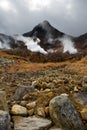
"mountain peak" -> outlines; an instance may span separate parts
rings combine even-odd
[[[46,20],[42,22],[38,25],[41,27],[46,30],[50,28],[51,28],[51,27],[50,23]]]
[[[50,23],[46,20],[44,20],[44,21],[39,24],[41,25],[50,26]]]
[[[32,31],[31,31],[27,33],[23,34],[23,36],[29,37],[30,35],[30,37],[34,36],[38,37],[41,41],[41,44],[45,44],[48,43],[49,40],[47,39],[51,38],[55,39],[64,35],[65,34],[61,32],[55,28],[46,20],[44,20],[44,21],[35,26]]]

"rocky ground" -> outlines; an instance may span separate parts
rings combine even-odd
[[[85,126],[86,128],[87,126],[87,75],[87,57],[85,57],[80,60],[76,61],[76,59],[73,59],[68,61],[57,63],[32,63],[30,62],[26,59],[22,57],[13,55],[10,55],[3,51],[0,51],[0,101],[2,105],[0,108],[2,110],[8,111],[9,108],[11,130],[62,130],[62,128],[58,128],[60,127],[55,125],[57,125],[53,120],[50,115],[49,109],[49,104],[52,99],[57,96],[59,96],[64,93],[67,94],[70,100],[79,114],[80,118]],[[2,129],[0,130],[4,130],[6,129]]]

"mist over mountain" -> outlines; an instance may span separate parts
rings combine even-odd
[[[46,20],[37,25],[30,31],[26,33],[20,35],[18,34],[10,36],[4,34],[0,34],[0,48],[3,49],[12,49],[12,50],[16,49],[21,50],[19,49],[24,50],[24,49],[30,52],[37,54],[38,52],[46,56],[49,55],[64,55],[68,54],[68,56],[71,55],[82,54],[82,55],[86,54],[87,48],[87,34],[81,35],[83,36],[75,37],[74,37],[70,35],[65,34],[62,32],[58,30],[54,27],[47,21]]]
[[[46,51],[50,49],[53,50],[51,49],[58,51],[59,49],[59,48],[63,47],[62,51],[63,53],[68,52],[73,54],[74,53],[78,53],[79,51],[83,52],[84,50],[85,49],[86,51],[86,48],[83,48],[87,45],[87,34],[82,35],[78,37],[74,37],[70,35],[65,34],[62,32],[53,27],[48,21],[43,21],[43,22],[35,26],[32,31],[28,32],[23,34],[23,36],[28,37],[37,37],[41,40],[40,41],[39,45],[46,50]]]

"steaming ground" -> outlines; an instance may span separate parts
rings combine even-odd
[[[52,49],[50,49],[46,51],[42,48],[40,46],[38,43],[40,42],[40,39],[35,37],[36,38],[32,37],[34,38],[30,37],[25,37],[21,35],[18,35],[13,37],[17,40],[23,41],[27,47],[27,49],[32,51],[33,52],[39,52],[43,54],[52,53],[56,52]],[[70,52],[68,53],[73,54],[77,53],[77,50],[74,46],[74,42],[70,39],[71,38],[66,35],[65,35],[62,37],[54,40],[59,40],[63,46],[64,50],[63,48],[63,53]],[[49,44],[53,44],[54,39],[52,39],[50,36],[49,40],[48,38]]]
[[[39,38],[34,38],[36,39],[29,37],[25,37],[21,35],[16,35],[18,36],[14,36],[15,39],[21,41],[23,41],[27,47],[27,49],[33,52],[39,52],[43,54],[47,54],[47,53],[44,49],[40,47],[41,46],[37,44],[41,41],[40,40]]]
[[[77,50],[74,46],[74,42],[69,38],[71,37],[69,37],[65,35],[66,36],[64,36],[58,40],[63,44],[64,50],[63,48],[63,53],[68,52],[71,54],[73,54],[77,53]]]
[[[0,48],[3,49],[11,49],[9,45],[8,45],[6,41],[4,43],[0,42]]]
[[[10,42],[9,38],[2,34],[0,34],[0,48],[3,49],[11,49],[9,42]]]
[[[6,49],[13,49],[11,46],[11,44],[14,44],[18,42],[16,41],[21,41],[26,45],[27,49],[33,52],[39,52],[45,55],[49,53],[53,53],[57,51],[55,50],[52,48],[51,48],[46,51],[39,45],[40,41],[40,39],[36,37],[25,37],[21,35],[18,35],[10,36],[14,39],[15,43],[12,43],[11,39],[7,36],[5,35],[1,35],[0,33],[0,48],[3,49],[3,48]],[[74,43],[69,36],[65,35],[63,37],[54,39],[51,37],[48,38],[48,43],[50,44],[54,44],[55,41],[60,41],[62,46],[63,46],[63,53],[70,52],[68,53],[73,54],[77,53],[77,49],[74,47]]]

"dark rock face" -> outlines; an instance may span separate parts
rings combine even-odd
[[[46,35],[48,32],[50,36],[51,34],[53,38],[57,38],[59,36],[60,37],[64,35],[65,34],[61,32],[56,29],[57,28],[52,27],[48,21],[43,21],[43,22],[37,25],[31,32],[25,33],[22,35],[27,37],[31,36],[35,36],[40,37],[40,34]]]
[[[71,102],[67,96],[68,95],[63,94],[65,95],[61,95],[54,98],[50,101],[49,107],[50,115],[56,125],[60,126],[63,130],[85,130],[85,128],[79,116]]]

